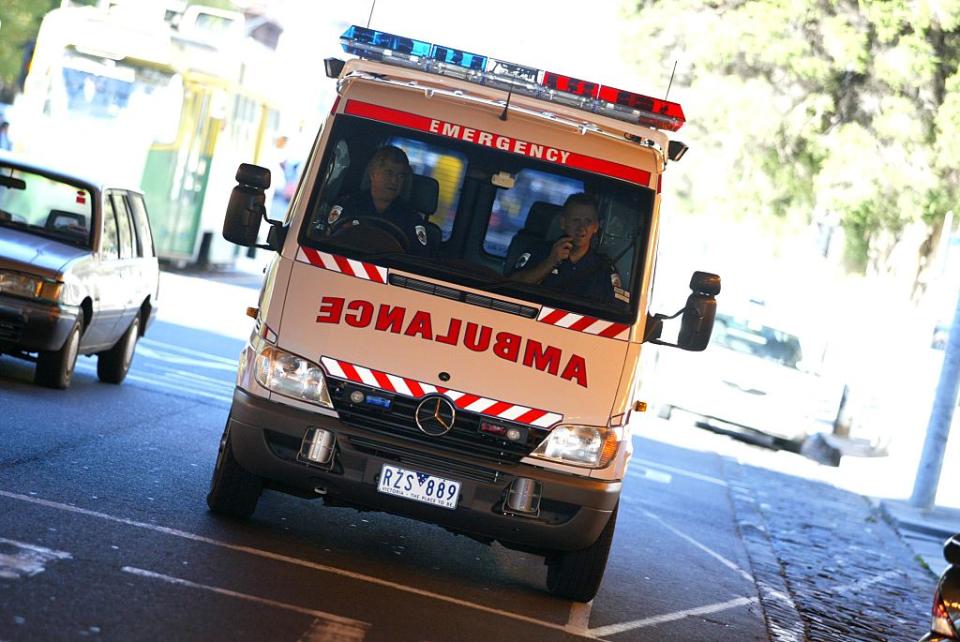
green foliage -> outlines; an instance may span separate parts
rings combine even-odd
[[[633,32],[630,42],[641,43],[631,53],[644,69],[669,68],[676,59],[684,63],[676,83],[691,122],[684,138],[695,137],[697,148],[712,156],[712,176],[737,193],[718,202],[715,189],[690,180],[683,196],[691,209],[697,201],[716,203],[729,215],[754,214],[838,219],[846,234],[846,263],[857,271],[883,260],[887,249],[878,250],[875,244],[897,239],[906,226],[919,221],[936,230],[960,193],[960,0],[648,0],[627,6]]]
[[[4,0],[0,5],[0,98],[5,93],[3,89],[13,87],[19,79],[24,60],[24,49],[35,37],[44,13],[59,5],[58,0]]]

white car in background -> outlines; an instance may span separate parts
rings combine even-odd
[[[659,353],[654,374],[657,414],[668,420],[677,409],[699,416],[698,425],[727,433],[736,433],[761,444],[797,451],[807,437],[818,432],[831,432],[840,408],[843,386],[821,376],[816,369],[822,357],[822,350],[811,342],[804,342],[800,335],[771,320],[765,306],[753,303],[731,311],[718,311],[711,341],[706,350],[691,362],[684,353]]]

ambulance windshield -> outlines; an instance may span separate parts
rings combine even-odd
[[[308,204],[310,213],[300,234],[300,244],[333,257],[363,261],[547,306],[627,323],[635,318],[654,197],[653,189],[562,164],[563,150],[531,145],[531,154],[493,144],[479,144],[343,115],[335,121],[317,187]]]

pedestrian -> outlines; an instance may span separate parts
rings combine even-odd
[[[9,122],[5,120],[0,120],[0,150],[11,151],[13,148],[12,142],[9,136]]]

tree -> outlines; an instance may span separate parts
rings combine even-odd
[[[960,74],[960,0],[645,0],[628,4],[626,11],[631,21],[635,59],[648,61],[652,51],[662,69],[683,60],[678,84],[687,86],[698,111],[690,126],[708,155],[725,160],[723,198],[710,200],[730,212],[747,211],[772,216],[834,217],[845,231],[847,264],[852,271],[880,268],[908,225],[923,224],[929,239],[920,247],[920,269],[929,255],[945,215],[960,195]],[[691,201],[705,197],[696,181],[690,181],[685,197]]]
[[[0,102],[10,102],[21,80],[22,74],[43,16],[50,10],[59,4],[59,0],[5,0],[0,6]]]

